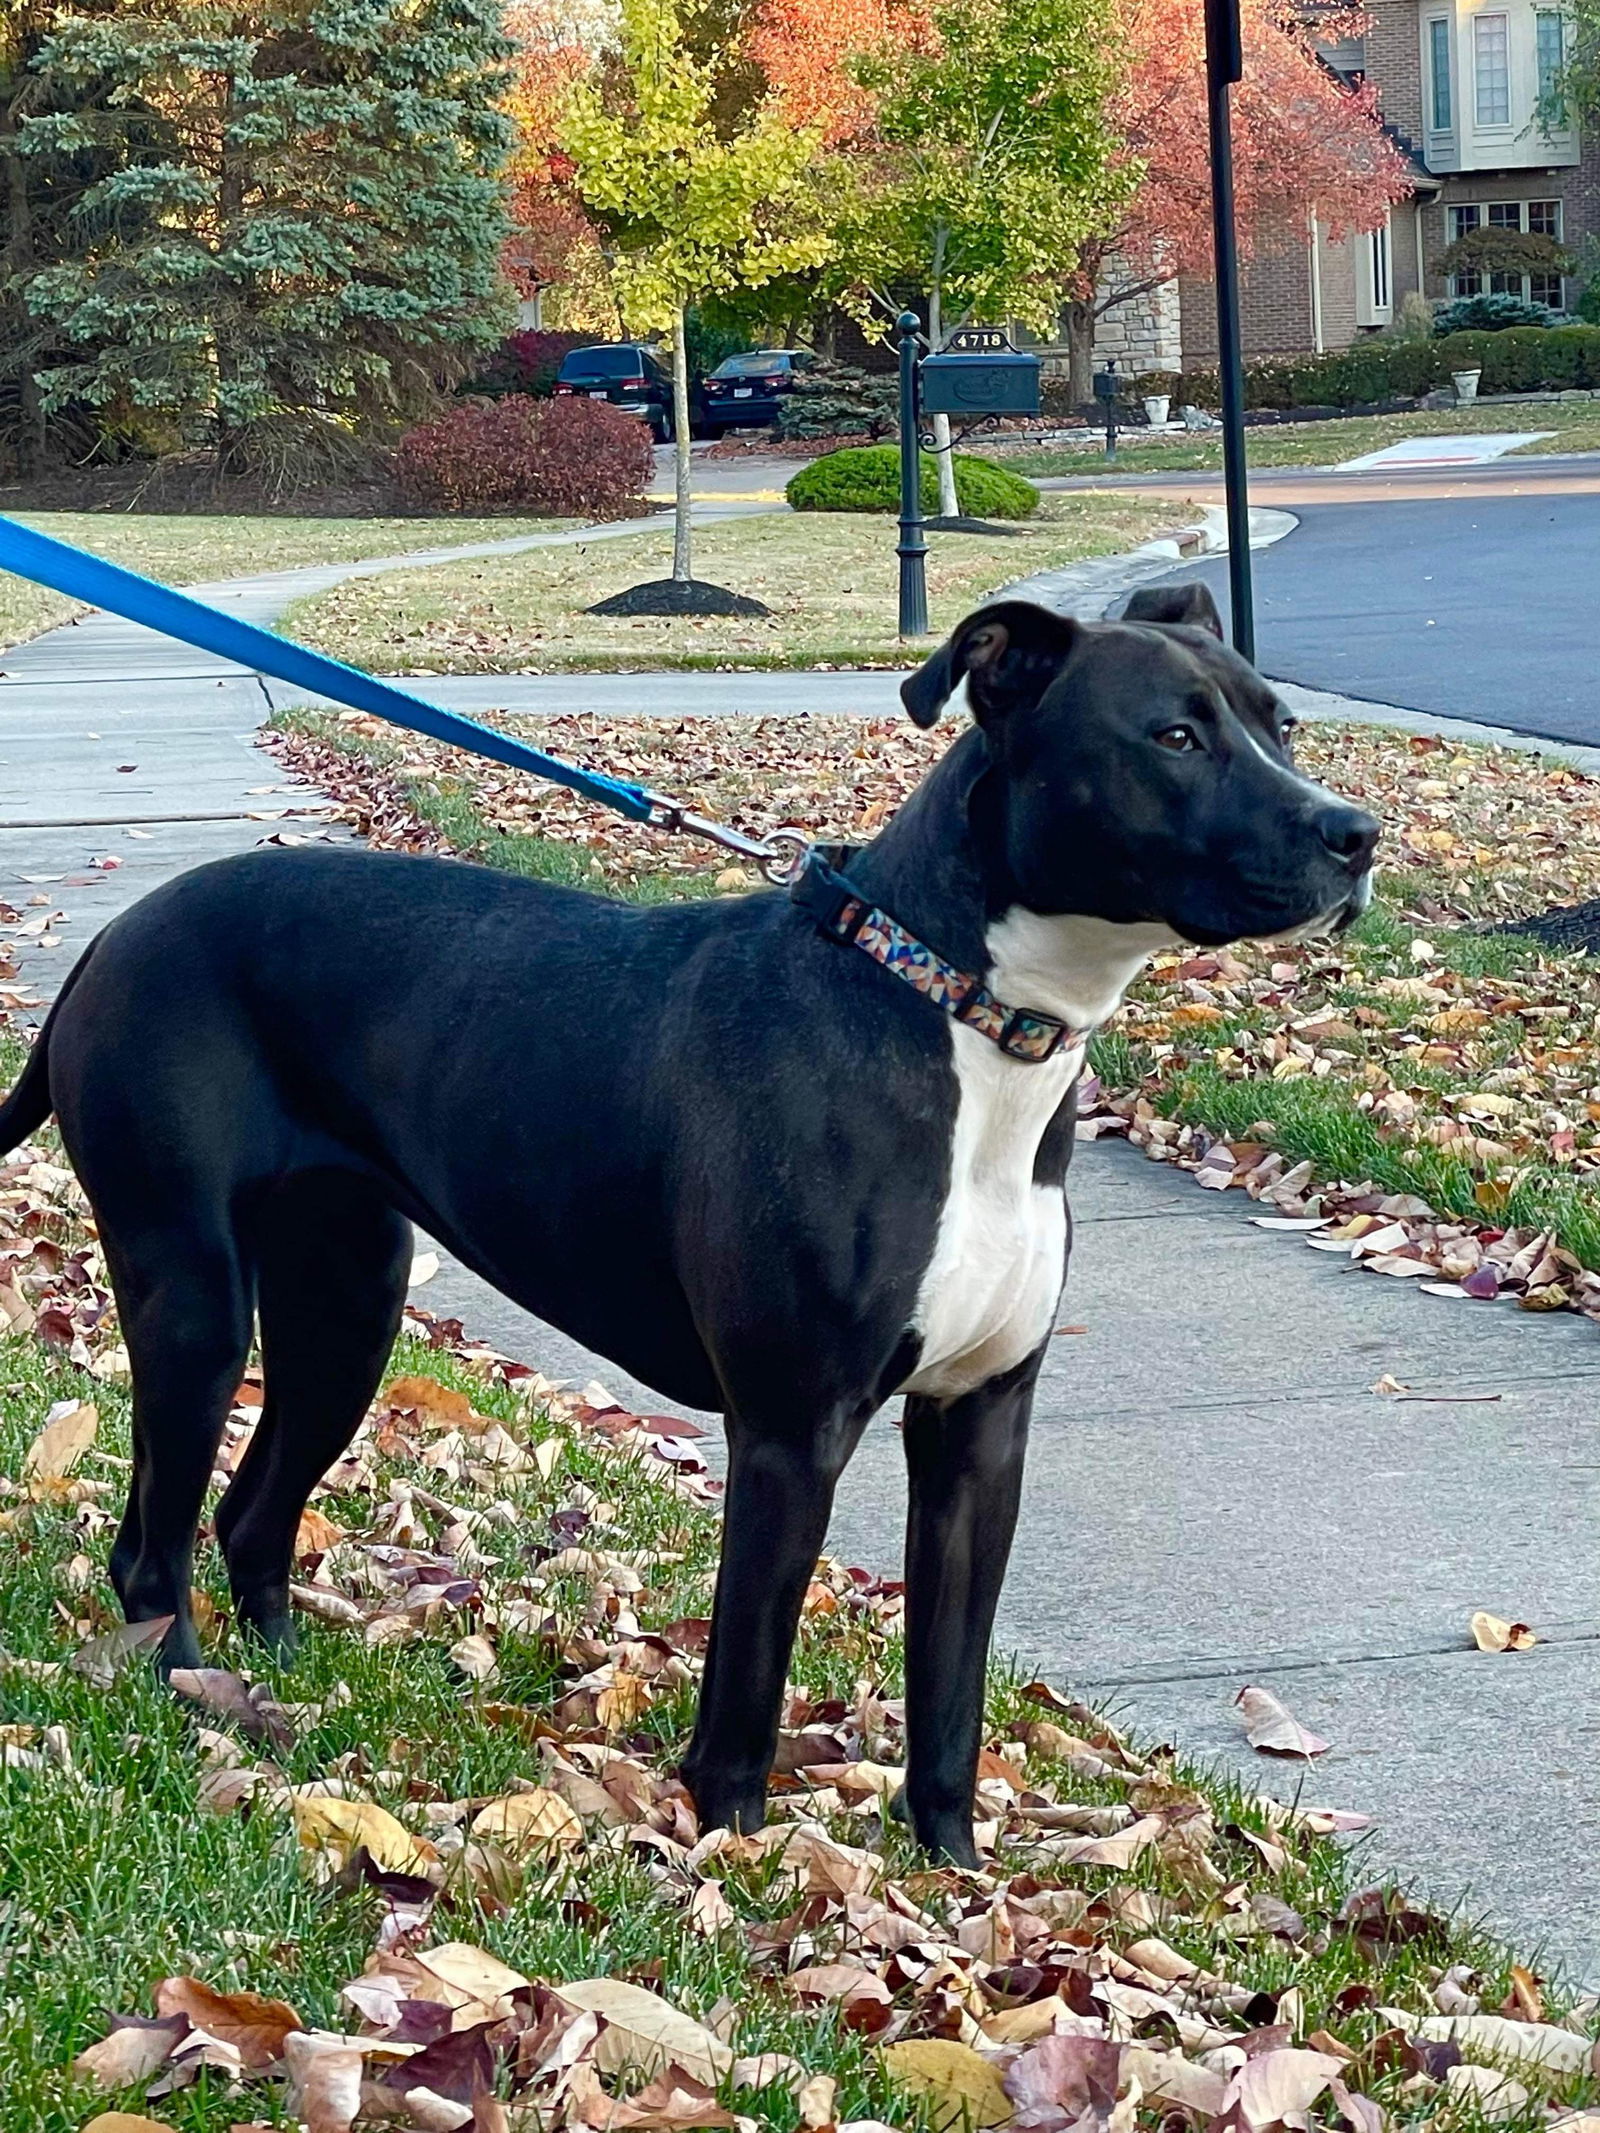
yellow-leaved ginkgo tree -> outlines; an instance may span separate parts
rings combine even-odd
[[[695,54],[692,15],[683,0],[622,0],[616,38],[568,88],[559,134],[559,147],[572,164],[571,185],[604,235],[619,298],[633,330],[671,332],[676,460],[676,520],[672,579],[627,595],[632,612],[739,612],[732,595],[694,583],[691,566],[690,398],[685,332],[685,309],[716,297],[822,267],[832,242],[817,176],[820,129],[796,128],[768,95],[731,118],[718,102],[718,64]]]

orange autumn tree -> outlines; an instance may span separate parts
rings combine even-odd
[[[1107,115],[1139,180],[1119,220],[1083,250],[1066,312],[1073,398],[1090,397],[1094,322],[1108,310],[1179,274],[1211,275],[1210,172],[1205,89],[1204,0],[1119,0],[1119,42],[1126,54]],[[1333,240],[1377,226],[1387,208],[1410,191],[1404,158],[1382,127],[1373,90],[1348,84],[1319,58],[1310,37],[1279,0],[1241,0],[1244,73],[1231,98],[1236,217],[1242,259],[1303,235],[1311,212]],[[1318,13],[1315,39],[1324,45],[1362,32],[1370,22],[1358,8]]]
[[[511,163],[509,209],[517,234],[507,248],[506,269],[520,295],[530,297],[543,287],[559,289],[561,325],[602,334],[623,332],[600,235],[585,211],[572,182],[573,166],[559,145],[558,134],[572,85],[589,70],[600,25],[552,0],[512,0],[505,13],[505,28],[515,44],[514,82],[505,104],[517,130]]]
[[[857,78],[860,58],[903,44],[924,44],[932,33],[921,0],[760,0],[746,42],[746,52],[778,97],[786,116],[797,126],[819,128],[828,149],[871,144],[878,97]]]

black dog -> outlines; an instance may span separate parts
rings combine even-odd
[[[203,867],[151,895],[100,934],[74,970],[0,1122],[8,1148],[54,1113],[98,1219],[133,1368],[136,1472],[111,1571],[129,1619],[174,1615],[165,1663],[199,1662],[188,1605],[191,1549],[213,1456],[259,1313],[266,1405],[215,1521],[242,1621],[286,1647],[291,1540],[309,1491],[350,1440],[382,1373],[402,1312],[415,1220],[497,1288],[677,1400],[726,1413],[731,1465],[715,1624],[686,1775],[706,1825],[759,1826],[793,1630],[841,1472],[873,1411],[903,1392],[911,1500],[907,1553],[908,1816],[923,1845],[967,1863],[987,1646],[1019,1501],[1030,1400],[1065,1272],[1073,1091],[1087,1039],[1158,944],[1286,935],[1342,924],[1365,904],[1377,825],[1294,772],[1275,695],[1218,637],[1208,595],[1139,596],[1124,623],[1083,626],[1015,601],[976,613],[901,690],[913,719],[929,727],[963,679],[975,720],[876,841],[835,872],[814,865],[799,901],[774,892],[646,910],[457,863],[340,852],[258,853]]]

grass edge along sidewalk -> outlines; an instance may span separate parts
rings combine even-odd
[[[1600,891],[1600,781],[1524,753],[1392,732],[1317,724],[1300,741],[1305,765],[1374,809],[1390,830],[1377,905],[1342,942],[1158,957],[1115,1025],[1095,1040],[1083,1133],[1124,1132],[1149,1155],[1194,1172],[1206,1187],[1241,1186],[1320,1249],[1344,1250],[1369,1270],[1470,1300],[1600,1315],[1600,1079],[1593,1071],[1600,1020],[1600,962],[1548,954],[1523,936],[1485,934],[1462,922],[1471,913],[1518,913]],[[287,714],[264,739],[280,760],[339,799],[364,837],[400,849],[444,849],[539,878],[614,889],[642,899],[747,888],[749,876],[686,846],[667,846],[467,758],[377,732],[358,720]],[[830,720],[511,719],[505,723],[563,751],[617,763],[757,833],[799,819],[827,837],[866,834],[948,741],[914,734],[901,720]]]
[[[82,1200],[47,1131],[0,1172],[4,1399],[0,1420],[5,1657],[0,1663],[0,1936],[5,1976],[0,2072],[8,2123],[38,2133],[287,2126],[512,2129],[960,2129],[1276,2128],[1500,2125],[1594,2133],[1596,2002],[1580,2003],[1469,1924],[1365,1879],[1336,1812],[1261,1796],[1134,1745],[1067,1694],[993,1667],[977,1808],[990,1864],[978,1875],[928,1867],[885,1808],[904,1759],[899,1586],[825,1560],[807,1592],[767,1831],[746,1839],[699,1831],[672,1770],[690,1719],[717,1539],[714,1491],[680,1427],[567,1392],[415,1312],[363,1431],[314,1497],[295,1544],[304,1652],[286,1673],[235,1641],[215,1547],[203,1543],[195,1570],[210,1664],[163,1695],[146,1665],[147,1637],[117,1627],[104,1565],[129,1454],[124,1357]],[[1269,1697],[1243,1716],[1305,1769],[1319,1746]],[[255,1371],[241,1385],[217,1464],[235,1468],[261,1410]]]
[[[372,671],[407,674],[520,672],[901,667],[908,656],[894,629],[896,564],[893,520],[876,514],[773,511],[723,520],[696,531],[696,572],[770,607],[769,618],[651,618],[593,615],[593,604],[668,566],[671,527],[649,526],[617,548],[576,545],[502,559],[436,565],[343,585],[289,607],[280,627],[319,651]],[[1042,498],[1038,515],[1000,536],[953,532],[931,536],[927,570],[933,629],[944,629],[990,592],[1037,572],[1123,551],[1191,524],[1197,513],[1182,502],[1093,492]]]
[[[575,521],[516,516],[480,518],[460,516],[332,517],[280,515],[80,511],[18,511],[9,513],[21,523],[168,584],[212,583],[229,577],[327,563],[363,562],[447,544],[461,545],[561,530]],[[89,611],[82,604],[0,570],[0,653]]]
[[[1251,423],[1246,430],[1247,463],[1254,470],[1291,467],[1326,469],[1409,438],[1541,433],[1529,444],[1513,447],[1508,457],[1527,459],[1545,455],[1600,452],[1600,404],[1518,399],[1486,402],[1462,409],[1422,410],[1387,416],[1340,415],[1325,419]],[[1003,464],[1034,479],[1067,476],[1088,480],[1108,474],[1221,471],[1220,431],[1152,435],[1132,427],[1119,432],[1116,464],[1105,463],[1102,443],[1089,432],[1081,443],[1041,445],[1003,442],[990,447]]]

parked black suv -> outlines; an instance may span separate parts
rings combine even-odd
[[[766,426],[777,419],[781,398],[793,388],[797,374],[810,366],[815,358],[806,350],[766,350],[741,353],[726,358],[703,383],[703,423],[714,434],[728,428],[750,425]]]
[[[673,435],[672,374],[651,349],[638,343],[625,343],[591,345],[570,351],[562,361],[552,390],[556,396],[584,396],[605,400],[646,418],[658,443],[670,441]]]

